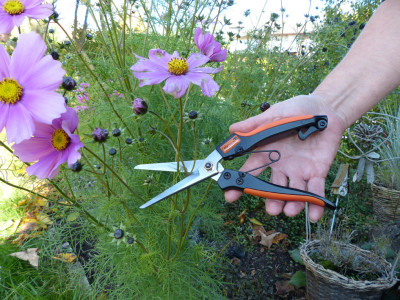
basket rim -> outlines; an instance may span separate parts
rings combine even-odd
[[[372,281],[366,280],[356,280],[345,276],[332,270],[324,268],[323,266],[313,261],[309,255],[313,251],[317,250],[321,240],[312,240],[301,244],[300,251],[300,255],[308,272],[309,270],[315,276],[322,278],[331,283],[351,289],[363,289],[367,291],[388,289],[395,285],[398,280],[391,271],[392,265],[385,259],[379,261],[382,266],[382,274],[387,276]],[[341,245],[343,247],[351,248],[364,255],[368,255],[372,253],[371,251],[365,250],[355,245],[342,242],[334,241],[333,243]]]

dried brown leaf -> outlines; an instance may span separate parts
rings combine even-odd
[[[280,296],[287,295],[289,292],[294,291],[294,286],[290,284],[289,285],[289,281],[278,281],[275,283],[276,289],[276,295]]]
[[[9,254],[9,256],[14,256],[20,259],[25,261],[29,261],[30,264],[37,269],[38,269],[39,262],[39,258],[38,253],[39,249],[37,248],[30,248],[24,251],[18,252],[17,252]]]

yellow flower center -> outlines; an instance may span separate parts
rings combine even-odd
[[[3,10],[9,14],[12,15],[17,15],[21,14],[24,10],[24,6],[22,2],[21,4],[21,1],[15,0],[9,0],[8,2],[7,0],[3,6]]]
[[[14,104],[20,100],[22,96],[23,90],[23,89],[19,83],[15,80],[11,78],[3,78],[3,79],[0,83],[0,100],[4,103],[10,104]]]
[[[168,71],[173,74],[176,75],[180,75],[186,73],[188,70],[189,66],[185,58],[172,58],[168,63]]]
[[[57,150],[58,151],[65,150],[68,146],[70,142],[70,139],[66,132],[62,129],[57,129],[52,135],[52,139],[51,141],[53,148]]]

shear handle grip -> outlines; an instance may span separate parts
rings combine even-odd
[[[247,173],[225,169],[221,175],[218,181],[219,186],[224,190],[227,189],[237,189],[243,191],[244,193],[264,198],[281,200],[286,201],[297,201],[306,202],[331,209],[335,209],[336,205],[325,198],[312,193],[297,189],[290,188],[277,185],[264,181]]]
[[[328,121],[327,116],[323,115],[316,116],[312,115],[306,115],[302,116],[299,116],[281,119],[264,125],[257,128],[252,131],[246,133],[238,132],[234,133],[217,147],[217,150],[226,161],[242,155],[250,151],[263,144],[268,143],[287,136],[295,134],[298,134],[300,139],[304,140],[306,138],[315,131],[320,131],[325,129]],[[300,130],[306,129],[308,130],[304,133]]]

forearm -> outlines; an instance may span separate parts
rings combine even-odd
[[[329,106],[333,108],[343,120],[344,126],[349,126],[363,115],[400,84],[400,37],[399,33],[400,23],[400,0],[387,0],[381,4],[369,21],[364,29],[346,56],[338,65],[324,80],[313,93],[328,102]]]

